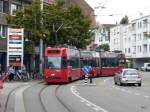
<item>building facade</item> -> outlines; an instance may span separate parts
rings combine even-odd
[[[123,51],[121,52],[125,53],[127,59],[132,63],[132,67],[137,68],[141,68],[139,67],[143,66],[143,63],[148,62],[150,62],[150,15],[133,20],[130,24],[124,25],[119,25],[111,29],[111,39],[110,43],[111,51],[118,50]]]
[[[110,40],[110,28],[114,27],[112,26],[117,26],[113,24],[100,24],[98,25],[97,26],[97,27],[93,29],[94,34],[95,34],[93,38],[93,43],[90,45],[91,49],[91,50],[95,50],[98,46],[104,44],[108,44],[109,46]]]

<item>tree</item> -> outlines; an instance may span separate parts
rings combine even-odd
[[[128,16],[127,15],[121,19],[120,24],[128,24],[129,22]]]
[[[99,45],[96,49],[98,50],[103,49],[105,51],[109,51],[109,49],[110,49],[108,44],[103,44]]]
[[[46,8],[45,9],[43,13],[47,14],[44,17],[44,25],[49,31],[49,33],[47,33],[49,36],[49,38],[47,38],[48,45],[55,45],[56,41],[56,39],[53,31],[54,25],[56,30],[57,29],[62,25],[62,26],[57,33],[58,37],[57,37],[59,41],[59,44],[66,44],[76,46],[79,48],[85,48],[86,45],[90,43],[92,35],[93,34],[89,31],[90,27],[90,19],[89,21],[88,17],[85,17],[80,7],[76,5],[72,5],[68,7],[64,7],[62,3],[60,4],[54,4]]]
[[[25,32],[24,38],[30,40],[30,42],[25,42],[25,52],[29,52],[27,53],[33,52],[34,47],[32,47],[39,44],[40,37],[41,38],[43,39],[44,35],[43,37],[44,31],[43,26],[41,22],[42,20],[42,16],[40,4],[41,4],[40,0],[33,0],[31,4],[29,5],[23,6],[25,7],[20,10],[17,10],[15,16],[10,16],[12,15],[7,16],[7,21],[10,27],[15,28],[24,28],[24,32]]]
[[[87,16],[86,18],[84,15],[80,7],[76,5],[72,5],[68,7],[65,6],[63,1],[59,0],[56,4],[52,4],[48,6],[44,6],[43,12],[42,10],[41,12],[40,5],[40,0],[33,0],[31,5],[29,5],[25,6],[22,10],[18,10],[16,14],[16,16],[9,16],[7,17],[8,23],[11,27],[23,27],[25,30],[25,38],[27,38],[32,41],[33,41],[34,44],[38,44],[39,40],[39,39],[43,39],[45,44],[52,46],[55,46],[57,42],[58,37],[58,41],[61,45],[65,44],[77,46],[79,48],[85,48],[86,45],[90,43],[92,34],[89,30],[90,28],[90,21]]]

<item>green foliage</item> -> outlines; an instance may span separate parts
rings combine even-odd
[[[99,45],[96,49],[99,51],[101,49],[105,51],[109,51],[109,49],[110,49],[108,44],[103,44]]]
[[[16,14],[16,16],[9,16],[7,17],[7,21],[9,25],[10,26],[14,28],[23,28],[25,29],[25,33],[27,33],[31,37],[33,37],[29,39],[31,40],[35,43],[37,43],[41,37],[42,39],[43,37],[43,27],[42,29],[43,25],[41,24],[42,18],[42,16],[40,4],[41,4],[40,0],[33,0],[31,4],[32,5],[27,5],[23,8],[22,9],[17,11]],[[24,37],[27,38],[29,37]]]
[[[40,0],[33,0],[31,5],[29,5],[25,6],[22,10],[18,11],[17,10],[16,16],[8,16],[7,18],[8,24],[12,27],[18,28],[19,27],[23,27],[25,30],[25,38],[29,38],[28,39],[33,41],[34,44],[38,43],[40,38],[42,38],[43,39],[45,44],[51,46],[55,46],[56,44],[56,32],[57,34],[58,41],[61,45],[65,44],[77,46],[79,48],[85,48],[86,45],[90,43],[92,35],[90,31],[89,33],[90,25],[91,21],[86,17],[84,15],[80,7],[76,5],[72,5],[68,7],[65,6],[63,0],[59,0],[56,4],[52,4],[48,6],[44,6],[44,8],[41,12],[40,4]]]
[[[25,47],[24,45],[24,52],[27,53],[32,54],[34,51],[34,43],[32,41],[28,41],[24,43]]]
[[[124,16],[120,22],[120,24],[128,24],[129,22],[128,16],[125,16],[125,18]]]

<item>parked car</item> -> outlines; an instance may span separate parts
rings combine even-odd
[[[144,63],[144,64],[141,68],[142,71],[150,71],[150,63]]]
[[[114,79],[114,83],[120,85],[121,86],[125,84],[138,84],[138,86],[141,86],[142,84],[142,80],[141,75],[138,70],[130,68],[125,68],[127,69],[123,69],[115,74]]]

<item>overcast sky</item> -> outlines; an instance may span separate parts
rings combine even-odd
[[[146,15],[150,15],[150,0],[84,0],[88,2],[93,9],[95,9],[95,13],[95,14],[99,16],[95,17],[97,18],[97,22],[98,21],[101,23],[116,23],[117,20],[118,22],[119,24],[119,22],[123,16],[128,15],[129,19],[131,20],[141,16],[140,14],[144,13],[143,14],[142,16]],[[106,8],[98,8],[96,10],[95,7],[100,7],[98,6],[103,6]],[[109,16],[107,15],[112,15],[112,14],[115,16]]]

